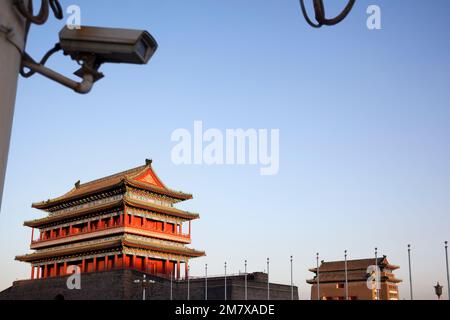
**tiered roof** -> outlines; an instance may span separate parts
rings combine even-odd
[[[128,186],[169,198],[173,201],[176,202],[192,199],[192,195],[170,189],[165,186],[153,170],[151,160],[147,160],[145,165],[84,184],[76,183],[74,188],[63,196],[38,203],[33,203],[33,208],[47,211],[51,214],[44,218],[24,222],[24,226],[39,228],[63,220],[71,219],[87,215],[91,213],[110,210],[127,206],[173,216],[187,220],[194,220],[199,218],[199,214],[181,210],[173,207],[164,206],[139,200],[125,196],[117,200],[90,207],[77,209],[69,212],[52,214],[55,211],[69,207],[68,203],[72,203],[84,200],[91,197],[94,199],[96,194],[113,191]]]
[[[192,195],[177,191],[172,190],[166,187],[161,181],[152,168],[152,160],[147,160],[145,165],[100,179],[83,184],[78,181],[72,190],[60,197],[33,204],[32,207],[40,210],[53,211],[57,207],[66,203],[76,201],[99,193],[100,192],[105,192],[119,188],[123,186],[130,186],[158,194],[162,196],[166,196],[178,201],[182,201],[192,199]]]
[[[150,250],[150,251],[167,253],[178,254],[190,257],[200,257],[205,255],[205,252],[189,248],[184,246],[171,244],[168,242],[163,242],[149,238],[145,239],[141,237],[126,234],[124,235],[118,236],[84,242],[67,246],[61,246],[53,248],[45,249],[40,250],[31,254],[16,257],[16,260],[26,262],[32,262],[47,259],[58,256],[77,255],[94,251],[105,250],[112,250],[125,247]]]
[[[198,214],[177,209],[170,204],[192,199],[192,195],[170,189],[165,186],[153,170],[151,160],[147,160],[145,165],[100,179],[82,184],[78,181],[72,190],[60,197],[33,204],[31,207],[49,212],[48,216],[43,218],[25,222],[25,226],[42,229],[55,224],[59,224],[64,221],[69,221],[95,214],[108,213],[112,211],[134,209],[141,210],[145,213],[155,213],[155,215],[164,215],[176,218],[182,221],[188,221],[200,218]],[[19,261],[30,262],[48,259],[59,256],[80,255],[95,251],[121,250],[125,248],[145,250],[151,252],[158,252],[189,257],[199,257],[205,255],[204,251],[199,251],[186,247],[178,242],[166,241],[149,237],[142,237],[128,233],[114,235],[113,233],[105,237],[99,237],[87,240],[42,248],[31,254],[15,257]],[[144,200],[148,197],[159,199],[164,202],[168,202],[168,205],[163,205]],[[129,193],[129,189],[136,191]]]
[[[386,256],[383,257],[354,260],[347,260],[347,271],[348,281],[365,281],[369,275],[367,273],[368,267],[376,265],[383,271],[384,270],[394,271],[400,267],[389,263]],[[325,262],[323,261],[319,267],[320,277],[320,283],[331,282],[340,282],[345,281],[345,261],[339,261]],[[392,282],[400,282],[402,281],[391,276],[388,280]],[[316,278],[312,279],[306,281],[310,284],[315,284],[317,280]],[[308,270],[317,274],[317,268],[312,268]]]

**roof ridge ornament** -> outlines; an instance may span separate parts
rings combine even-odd
[[[75,188],[78,189],[79,189],[81,185],[81,181],[79,179],[75,184]]]
[[[146,163],[147,166],[151,166],[153,162],[153,160],[151,159],[146,159],[145,163]]]

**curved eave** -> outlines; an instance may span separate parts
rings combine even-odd
[[[189,194],[177,191],[172,190],[167,188],[163,188],[146,183],[131,179],[125,179],[125,184],[130,186],[148,191],[174,198],[180,201],[183,201],[193,199],[193,198],[192,194]]]
[[[46,225],[69,219],[75,218],[99,211],[102,211],[112,209],[123,206],[123,199],[103,205],[95,207],[88,208],[64,214],[57,215],[51,216],[41,219],[34,220],[25,222],[24,225],[29,227],[36,228],[42,227]]]
[[[149,243],[146,243],[129,240],[124,240],[123,243],[124,246],[133,247],[133,248],[150,250],[155,251],[174,254],[187,256],[190,257],[200,257],[205,256],[205,252],[187,248],[174,248],[166,247],[158,245],[153,245]]]
[[[97,244],[87,244],[82,246],[78,246],[70,248],[64,248],[43,252],[36,252],[31,254],[20,256],[16,256],[15,260],[28,263],[60,256],[65,256],[77,254],[82,254],[88,252],[109,249],[119,247],[121,244],[121,239],[114,239],[112,240]]]
[[[391,270],[396,270],[400,269],[400,266],[389,264],[384,267]]]
[[[125,205],[136,208],[141,209],[152,211],[168,215],[174,216],[188,220],[195,220],[200,218],[199,214],[189,212],[170,207],[165,207],[136,200],[125,197],[123,201],[124,201]]]
[[[403,280],[395,278],[394,279],[390,279],[386,277],[382,277],[382,282],[388,282],[398,284],[403,282]],[[320,283],[336,283],[344,281],[344,279],[334,279],[330,280],[321,280]],[[363,278],[357,279],[350,279],[347,281],[352,282],[362,282],[367,281],[368,276]],[[317,279],[309,279],[305,282],[312,285],[317,284]]]
[[[388,279],[385,281],[393,283],[398,284],[403,282],[403,280],[399,279]]]
[[[103,192],[121,187],[124,185],[124,180],[122,180],[118,183],[114,183],[100,188],[91,190],[87,192],[79,193],[74,193],[77,189],[75,188],[65,195],[61,197],[38,203],[33,203],[32,208],[43,210],[48,210],[53,207],[67,202],[79,200],[92,195]]]
[[[32,208],[47,211],[53,207],[60,205],[66,202],[74,201],[79,200],[92,195],[103,192],[116,189],[126,185],[163,195],[173,198],[177,200],[182,201],[193,199],[193,195],[179,192],[168,189],[162,188],[130,179],[125,178],[118,182],[112,183],[101,188],[95,189],[80,193],[76,193],[77,189],[75,188],[70,191],[66,194],[58,198],[52,199],[44,202],[34,203],[32,204]]]

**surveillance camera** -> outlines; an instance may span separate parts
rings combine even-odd
[[[83,94],[89,93],[95,82],[105,76],[98,70],[103,63],[115,63],[146,64],[157,50],[158,45],[154,38],[146,31],[93,27],[84,27],[72,30],[65,26],[60,32],[60,42],[45,55],[41,62],[34,61],[30,56],[26,55],[22,61],[22,67],[31,69],[27,76],[38,73],[65,86],[74,90],[75,92]],[[60,50],[71,58],[79,63],[82,67],[74,74],[82,78],[82,82],[77,82],[45,66],[45,63],[52,55]]]
[[[80,29],[70,29],[66,26],[60,32],[60,46],[65,55],[69,55],[73,59],[78,61],[95,58],[95,64],[113,63],[146,64],[157,50],[158,45],[155,39],[146,31],[124,29],[93,27],[82,26]]]

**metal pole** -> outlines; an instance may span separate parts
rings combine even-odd
[[[412,245],[408,244],[408,257],[409,269],[409,273],[410,291],[410,299],[413,300],[413,289],[412,280],[411,263],[411,246]]]
[[[143,301],[147,300],[146,299],[146,276],[144,273],[143,278]]]
[[[0,102],[0,209],[1,211],[4,182],[6,171],[9,148],[17,88],[18,76],[21,64],[22,51],[25,45],[26,27],[25,19],[13,8],[13,1],[0,1]],[[28,8],[29,1],[25,0],[25,4]]]
[[[270,260],[271,259],[267,258],[267,300],[270,300],[270,268],[269,270],[270,266]]]
[[[208,264],[205,264],[205,300],[208,300]]]
[[[146,289],[148,285],[149,287],[151,283],[152,284],[156,283],[156,282],[152,280],[148,280],[147,281],[146,276],[144,273],[142,281],[141,279],[134,280],[134,283],[139,284],[141,285],[143,290],[142,295],[142,300],[145,301],[146,301]]]
[[[377,302],[379,299],[379,292],[378,288],[379,284],[378,282],[379,278],[378,265],[378,248],[375,248],[375,267],[376,265],[375,274],[375,284],[376,296]]]
[[[346,300],[349,300],[349,296],[348,279],[348,271],[347,254],[347,250],[345,250],[345,288]]]
[[[245,276],[244,280],[245,294],[245,300],[248,300],[248,295],[247,280],[247,260],[245,260]]]
[[[187,299],[189,302],[190,298],[190,277],[188,276],[187,279]],[[190,266],[188,266],[188,274],[189,276],[190,272]]]
[[[292,254],[290,258],[291,274],[291,300],[294,300],[294,292],[293,275],[293,258]]]
[[[445,247],[446,259],[447,277],[447,284],[448,297],[450,301],[450,276],[449,269],[448,252],[448,241],[445,241]]]
[[[225,261],[224,268],[224,292],[225,296],[224,297],[226,302],[227,298],[227,264]]]
[[[170,300],[173,300],[173,268],[171,271],[170,286]]]
[[[319,258],[319,253],[317,253],[316,256],[316,266],[317,274],[316,278],[317,284],[317,300],[321,300],[320,297],[320,275]]]

